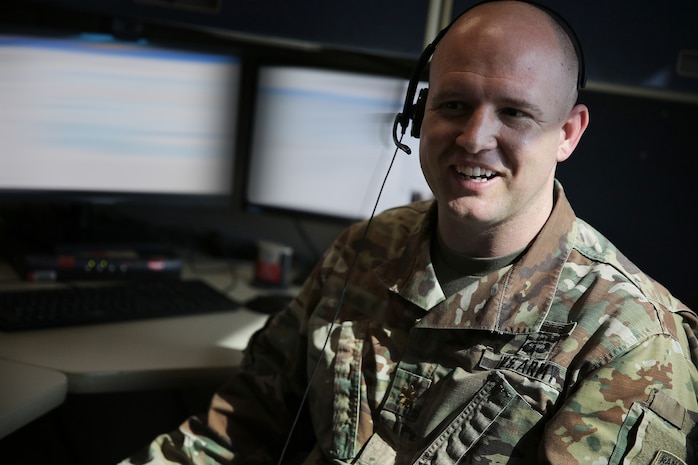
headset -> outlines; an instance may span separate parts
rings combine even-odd
[[[415,94],[421,78],[438,44],[453,25],[464,15],[479,5],[490,3],[499,0],[484,0],[473,5],[462,12],[437,34],[433,41],[422,52],[417,62],[409,82],[402,111],[396,115],[393,127],[393,139],[396,146],[407,154],[411,154],[411,149],[400,141],[398,134],[398,126],[401,126],[401,135],[404,135],[411,120],[411,128],[410,135],[415,138],[419,138],[428,92],[428,88],[421,89],[415,103]],[[583,52],[580,40],[569,22],[558,13],[547,6],[532,1],[518,0],[536,7],[549,15],[564,31],[572,43],[578,62],[577,90],[583,89],[586,84],[585,64]]]

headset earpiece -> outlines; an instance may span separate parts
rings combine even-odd
[[[412,120],[411,129],[411,136],[415,138],[419,138],[423,119],[425,111],[425,107],[428,94],[428,88],[424,88],[420,90],[416,103],[414,107],[414,115]]]

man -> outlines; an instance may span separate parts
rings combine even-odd
[[[545,11],[524,2],[494,1],[470,9],[451,26],[434,51],[420,136],[421,165],[436,200],[394,209],[345,231],[327,252],[295,300],[253,337],[240,372],[214,397],[208,415],[188,420],[175,432],[160,437],[129,463],[341,463],[382,464],[523,463],[527,464],[690,463],[698,381],[695,314],[631,264],[604,237],[575,216],[555,176],[556,164],[570,157],[589,121],[588,108],[576,103],[577,60],[569,37]]]

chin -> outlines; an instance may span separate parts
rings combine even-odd
[[[477,221],[481,220],[481,212],[478,212],[479,209],[471,205],[469,201],[462,201],[465,199],[455,199],[447,203],[447,209],[444,213],[454,218],[464,220],[473,220]]]

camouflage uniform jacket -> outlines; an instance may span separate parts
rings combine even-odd
[[[698,382],[695,314],[640,271],[595,230],[575,216],[558,183],[554,211],[534,242],[518,261],[486,276],[447,298],[443,295],[430,260],[430,238],[435,226],[435,208],[429,201],[387,211],[373,220],[365,237],[365,223],[350,227],[327,252],[293,303],[275,316],[251,339],[241,371],[215,395],[207,415],[187,420],[176,432],[157,438],[133,463],[276,463],[308,382],[308,397],[286,451],[285,463],[356,463],[364,465],[537,463],[568,464],[691,464],[689,442],[694,441]]]

